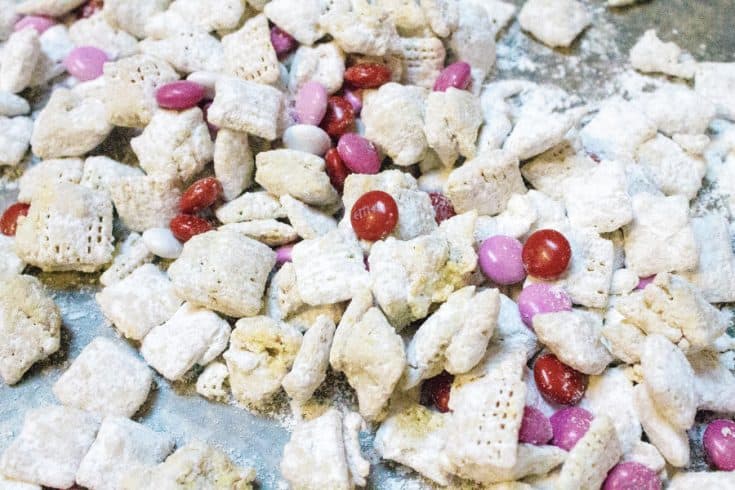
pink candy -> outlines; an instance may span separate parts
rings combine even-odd
[[[518,442],[538,445],[545,445],[552,439],[553,433],[552,427],[548,418],[537,408],[530,406],[525,406],[524,412],[519,434]]]
[[[523,246],[519,241],[512,237],[503,235],[496,235],[485,240],[481,245],[478,252],[479,264],[482,271],[490,280],[500,285],[509,285],[517,283],[523,280],[526,275],[521,256]]]
[[[51,27],[57,24],[55,20],[47,17],[30,15],[22,17],[14,26],[14,30],[16,32],[29,27],[35,29],[39,35],[41,34]]]
[[[276,26],[272,26],[270,33],[270,39],[278,57],[281,57],[288,54],[296,48],[298,44],[296,40],[289,34]]]
[[[89,46],[82,46],[74,49],[68,54],[63,63],[69,73],[80,81],[87,81],[99,78],[103,73],[103,66],[109,59],[105,52],[95,47]]]
[[[660,479],[654,471],[640,463],[630,461],[626,461],[618,464],[609,472],[601,490],[659,490],[663,487]]]
[[[538,284],[532,284],[524,288],[518,296],[518,305],[522,320],[527,326],[532,327],[532,319],[535,314],[563,311],[571,311],[572,307],[572,301],[564,290],[558,287],[554,287],[547,284],[540,283]]]
[[[645,287],[651,283],[652,283],[656,276],[654,275],[645,277],[639,279],[639,283],[636,287],[637,290],[645,289]]]
[[[298,91],[295,102],[295,111],[297,121],[303,124],[319,125],[326,113],[328,95],[324,86],[317,82],[311,81],[304,84]]]
[[[353,107],[354,113],[356,116],[360,113],[362,106],[362,101],[360,97],[356,93],[349,89],[345,89],[343,95],[343,96],[350,104]]]
[[[575,407],[570,407],[559,410],[550,417],[550,421],[553,431],[553,435],[552,444],[567,451],[571,450],[576,444],[586,433],[592,421],[593,417],[591,413],[583,408]]]
[[[341,136],[337,145],[337,150],[346,167],[355,173],[370,174],[375,174],[379,172],[381,165],[381,160],[377,150],[373,143],[361,136],[355,133],[348,133]]]
[[[183,80],[167,83],[158,88],[156,92],[156,100],[159,106],[165,109],[184,110],[195,106],[205,97],[205,89],[203,86],[191,81]]]
[[[435,82],[433,90],[443,92],[452,87],[462,90],[467,89],[471,81],[471,68],[469,64],[465,62],[460,61],[449,65],[442,70]]]
[[[719,470],[724,471],[731,471],[735,470],[735,421],[724,419],[719,419],[711,422],[707,427],[703,436],[703,442],[708,461]]]
[[[276,251],[276,262],[279,266],[287,262],[291,262],[292,256],[293,244],[288,244],[290,245],[286,245],[279,247]]]

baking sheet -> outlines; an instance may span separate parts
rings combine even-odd
[[[700,60],[732,61],[735,54],[735,29],[730,25],[735,11],[733,0],[656,0],[627,8],[608,10],[598,0],[590,4],[595,13],[595,22],[569,50],[552,50],[522,34],[516,21],[502,32],[498,41],[497,78],[521,78],[556,84],[587,101],[605,97],[615,88],[617,77],[625,70],[628,50],[647,28],[656,28],[663,39],[672,40]],[[173,434],[179,444],[197,438],[210,442],[226,450],[238,463],[252,465],[257,469],[260,489],[286,488],[277,470],[282,449],[288,438],[287,426],[292,423],[284,406],[278,416],[270,418],[256,416],[236,407],[207,401],[194,393],[192,383],[169,383],[156,375],[155,387],[146,405],[135,418],[150,427]],[[50,387],[69,364],[95,336],[117,338],[113,329],[106,324],[94,300],[96,276],[69,274],[40,274],[33,272],[49,287],[61,309],[64,322],[61,350],[48,360],[33,367],[16,387],[0,386],[0,451],[4,450],[18,432],[26,409],[55,403]],[[379,462],[371,447],[370,437],[364,434],[363,445],[373,464],[369,488],[411,489],[432,488],[429,484],[403,468]],[[0,174],[0,210],[13,202],[17,191],[13,182],[20,169],[1,169]],[[113,137],[105,149],[117,158],[123,159]],[[691,466],[696,469],[705,469],[701,454],[696,454]],[[523,1],[512,1],[520,6]]]

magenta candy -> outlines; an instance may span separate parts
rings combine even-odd
[[[345,88],[343,96],[350,104],[353,107],[354,113],[356,116],[360,113],[362,106],[362,101],[360,97],[353,91]]]
[[[662,486],[662,482],[658,476],[654,471],[642,464],[632,461],[627,461],[618,464],[610,470],[601,490],[661,490]]]
[[[588,411],[579,407],[570,407],[559,410],[550,417],[550,421],[553,431],[553,435],[552,444],[567,451],[571,450],[587,431],[593,418],[592,414]]]
[[[82,46],[74,49],[68,54],[63,63],[69,73],[77,79],[81,81],[87,81],[99,78],[103,73],[103,66],[109,59],[105,52],[95,47],[89,46]]]
[[[727,419],[720,419],[710,422],[704,433],[703,438],[704,449],[709,462],[719,470],[724,471],[731,471],[735,470],[735,422]]]
[[[299,43],[289,34],[276,26],[272,26],[270,33],[270,40],[279,58],[286,55],[295,49]]]
[[[519,434],[518,441],[522,443],[527,443],[537,445],[545,445],[553,438],[553,432],[551,424],[548,418],[537,408],[530,406],[525,407]]]
[[[535,314],[563,311],[571,311],[572,307],[571,299],[563,289],[545,284],[540,283],[536,284],[532,284],[524,288],[519,295],[517,301],[522,320],[527,326],[532,327],[532,319]]]
[[[654,275],[645,277],[639,279],[639,283],[636,287],[637,290],[645,289],[646,286],[653,282],[656,276]]]
[[[370,174],[376,174],[380,171],[381,161],[378,152],[374,144],[365,138],[355,133],[348,133],[341,136],[337,145],[337,151],[348,169],[355,173]]]
[[[41,34],[51,27],[58,23],[54,20],[48,17],[28,15],[21,18],[14,26],[14,30],[16,32],[29,27],[35,29],[39,35]]]
[[[195,106],[204,98],[206,90],[203,86],[194,82],[186,80],[180,80],[164,84],[156,90],[156,100],[159,106],[165,109],[182,110],[191,108]]]
[[[303,124],[319,125],[327,111],[327,103],[328,95],[324,86],[317,82],[311,81],[304,84],[298,91],[295,102],[295,110],[297,121]]]
[[[462,90],[467,89],[471,81],[471,68],[469,64],[465,62],[459,61],[449,65],[442,70],[435,82],[433,90],[443,92],[452,87]]]
[[[492,281],[500,285],[508,285],[515,284],[523,280],[526,275],[521,257],[523,245],[519,241],[512,237],[503,235],[497,235],[486,239],[482,243],[478,251],[479,263],[482,272]]]
[[[287,262],[291,262],[292,256],[293,244],[286,245],[279,247],[276,251],[276,262],[279,266]]]

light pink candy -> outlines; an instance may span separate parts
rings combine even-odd
[[[287,262],[291,262],[292,256],[293,244],[288,244],[290,245],[286,245],[279,247],[276,251],[276,262],[279,266]]]
[[[360,97],[356,93],[349,89],[345,89],[343,95],[343,96],[350,104],[353,107],[354,113],[356,116],[360,113],[362,106],[362,101]]]
[[[270,33],[270,39],[278,57],[280,58],[294,50],[299,43],[288,33],[276,26],[272,26]]]
[[[47,17],[30,15],[22,17],[14,26],[14,30],[16,32],[29,27],[35,29],[39,35],[41,34],[51,27],[57,24],[55,20]]]
[[[652,274],[652,276],[643,277],[639,279],[639,283],[636,287],[637,290],[645,289],[646,286],[653,282],[656,276]]]
[[[348,133],[341,136],[337,145],[337,150],[344,163],[347,168],[356,173],[367,174],[375,174],[379,172],[381,165],[380,157],[374,144],[365,138],[355,133]]]
[[[102,76],[104,63],[110,60],[105,52],[95,47],[89,46],[82,46],[74,49],[68,54],[63,63],[69,73],[80,81],[86,81],[93,80]]]
[[[449,65],[442,70],[434,84],[433,90],[443,92],[452,87],[462,90],[466,89],[469,85],[471,81],[471,68],[469,64],[463,61],[459,61]]]
[[[327,111],[327,92],[324,86],[317,82],[309,81],[300,88],[297,94],[295,104],[295,110],[297,121],[303,124],[319,125]]]

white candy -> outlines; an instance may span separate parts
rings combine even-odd
[[[161,258],[170,259],[177,259],[181,253],[183,246],[174,236],[169,228],[152,228],[145,231],[142,236],[144,243],[150,252]]]
[[[331,140],[326,132],[317,126],[305,124],[296,124],[286,129],[282,138],[284,146],[289,149],[305,152],[320,156],[323,156],[331,146]]]

